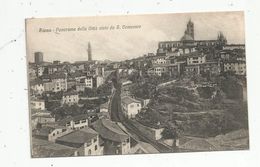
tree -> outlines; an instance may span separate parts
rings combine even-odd
[[[134,85],[130,87],[131,94],[132,92],[135,97],[136,97],[145,99],[150,98],[150,94],[152,90],[151,85],[148,83],[134,83],[136,84],[132,84]]]
[[[51,94],[50,98],[52,99],[59,100],[62,98],[64,92],[62,91],[58,91],[60,92],[55,92]]]
[[[167,72],[168,73],[163,73],[161,77],[162,81],[167,82],[165,81],[169,81],[171,77],[169,73]]]
[[[213,87],[198,87],[197,90],[199,94],[200,97],[206,99],[207,99],[211,98],[212,94],[215,90],[215,88]]]
[[[52,115],[54,115],[57,120],[59,120],[69,116],[73,116],[81,114],[85,113],[84,112],[82,108],[81,108],[77,105],[71,105],[71,106],[64,104],[66,105],[61,106],[63,107],[58,108],[53,111]]]
[[[61,106],[61,102],[59,101],[46,101],[45,106],[47,110],[52,111],[53,111]]]
[[[97,88],[97,95],[102,96],[106,95],[110,95],[111,94],[112,84],[113,83],[106,83],[102,85]]]
[[[218,89],[216,92],[215,96],[213,96],[212,102],[215,104],[219,104],[223,102],[225,95],[224,97],[224,92]]]
[[[169,121],[164,128],[164,131],[162,133],[163,138],[166,139],[179,139],[180,136],[183,130],[183,128],[175,122],[173,122]]]
[[[199,83],[204,81],[207,80],[200,75],[201,74],[195,74],[197,75],[193,75],[191,79],[193,81],[195,82],[193,83]]]
[[[143,124],[150,127],[154,128],[158,128],[160,126],[161,122],[162,122],[160,118],[161,118],[159,113],[156,111],[149,109],[145,112],[142,112],[138,113],[136,118],[137,120],[138,121]]]
[[[140,76],[138,71],[134,71],[136,72],[132,72],[128,77],[128,81],[129,80],[133,82],[136,82],[140,80],[141,78],[141,76]]]
[[[226,94],[227,98],[234,99],[240,99],[242,92],[241,94],[242,89],[240,83],[239,85],[239,80],[234,76],[227,75],[226,77],[220,77],[218,81],[219,85],[220,85],[220,89]]]
[[[86,87],[83,93],[83,96],[92,97],[96,96],[97,93],[95,88],[91,88],[93,89],[87,87],[87,89]]]
[[[193,92],[183,87],[175,87],[173,88],[172,88],[170,92],[172,96],[175,96],[181,99],[186,99],[190,101],[196,101],[197,99],[197,97],[192,93]]]
[[[38,122],[36,125],[36,129],[41,129],[42,128],[42,124]]]

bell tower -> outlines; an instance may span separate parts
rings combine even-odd
[[[92,61],[92,51],[90,42],[88,42],[88,46],[87,50],[88,54],[88,61]]]
[[[194,41],[194,24],[191,20],[190,18],[189,21],[187,24],[187,28],[185,32],[185,34],[186,34],[193,38]]]

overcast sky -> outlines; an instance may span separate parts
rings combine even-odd
[[[118,16],[79,17],[77,18],[59,18],[37,19],[32,19],[27,21],[27,48],[29,61],[34,61],[34,52],[40,51],[44,53],[44,61],[51,61],[55,60],[75,62],[87,60],[87,46],[90,41],[92,48],[92,56],[94,60],[103,60],[107,59],[115,61],[123,60],[141,56],[149,52],[156,52],[159,40],[160,41],[180,40],[186,28],[186,24],[190,18],[194,22],[195,32],[195,39],[216,39],[218,31],[222,31],[227,38],[228,43],[245,43],[244,24],[244,17],[243,12],[221,12],[216,13],[199,13],[177,14],[138,15]],[[95,26],[110,26],[125,25],[133,26],[136,25],[141,25],[141,28],[135,29],[106,30],[88,31],[64,32],[57,33],[53,32],[39,32],[40,27],[41,28],[51,29],[55,31],[56,27],[65,28],[73,28]]]

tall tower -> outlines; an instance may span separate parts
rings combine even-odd
[[[88,56],[88,61],[92,61],[92,51],[90,42],[88,42],[88,50],[87,48]]]
[[[227,40],[223,33],[223,32],[220,31],[218,34],[217,40],[219,41],[219,44],[224,45],[227,43]]]
[[[43,63],[43,53],[41,52],[35,52],[34,54],[35,64],[39,65],[39,64]]]
[[[191,20],[191,18],[187,24],[187,28],[185,32],[185,34],[186,34],[193,38],[194,40],[194,24]]]

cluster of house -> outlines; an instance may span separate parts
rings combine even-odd
[[[193,27],[193,23],[190,21],[187,26],[187,31],[186,29],[185,34],[180,41],[169,41],[159,42],[157,51],[156,55],[145,57],[151,60],[152,67],[148,69],[148,74],[162,76],[163,74],[174,75],[186,74],[187,75],[191,74],[192,75],[196,74],[209,73],[218,75],[222,72],[226,72],[230,71],[237,75],[246,75],[245,49],[245,45],[241,44],[227,44],[226,39],[222,33],[219,34],[217,40],[194,40],[192,31]],[[190,29],[191,33],[187,33]]]
[[[109,102],[100,105],[100,112],[98,113],[94,112],[90,113],[67,117],[57,121],[51,112],[46,111],[44,101],[35,102],[32,97],[31,103],[35,104],[31,107],[31,118],[32,136],[34,140],[37,139],[46,141],[50,144],[58,147],[63,146],[69,147],[70,156],[104,155],[115,154],[123,154],[146,153],[159,153],[153,146],[148,143],[138,141],[132,138],[130,134],[123,127],[120,123],[114,122],[109,119]],[[141,110],[141,108],[146,106],[149,102],[149,100],[134,99],[128,96],[124,96],[122,99],[122,106],[123,112],[127,118],[134,118]],[[58,153],[52,153],[58,156],[62,156],[62,153],[56,152]]]
[[[138,141],[132,138],[128,132],[124,129],[120,123],[114,122],[109,119],[105,118],[100,118],[93,121],[93,115],[87,114],[79,115],[72,117],[73,116],[57,121],[54,119],[47,119],[52,117],[45,112],[40,114],[39,112],[32,116],[32,121],[37,118],[36,122],[42,122],[41,127],[33,127],[32,134],[33,140],[37,139],[41,140],[46,141],[51,145],[57,146],[58,149],[61,146],[65,146],[71,148],[69,156],[105,155],[124,154],[145,153],[158,153],[158,151],[152,146],[150,144]],[[62,156],[62,153],[55,153],[56,150],[52,150],[54,154],[58,156]],[[31,125],[34,125],[33,121]]]
[[[239,50],[242,51],[237,54],[233,51],[228,50],[224,50],[218,53],[221,58],[213,59],[209,58],[208,54],[203,53],[205,52],[196,51],[181,55],[182,56],[156,56],[152,58],[152,67],[148,69],[148,75],[155,75],[162,76],[163,74],[167,74],[171,76],[183,74],[190,75],[209,73],[218,75],[222,72],[226,72],[230,71],[237,75],[246,75],[246,66],[245,57],[240,57],[241,53],[245,50]],[[233,56],[233,58],[228,58]]]
[[[126,154],[130,153],[130,136],[117,125],[117,123],[113,122],[106,118],[102,118],[92,122],[92,116],[88,114],[84,114],[66,118],[59,121],[52,120],[48,120],[42,123],[41,127],[34,128],[32,134],[33,138],[37,138],[61,145],[67,146],[73,148],[72,156],[100,155],[107,154]],[[40,117],[38,112],[38,115],[33,115],[33,117]],[[47,117],[47,115],[40,115],[43,117]]]
[[[34,98],[31,101],[31,106],[36,109],[42,107],[44,102],[42,99],[42,94],[50,94],[60,92],[64,92],[60,100],[61,105],[67,104],[68,105],[78,104],[79,100],[79,93],[84,92],[86,88],[92,89],[93,88],[97,88],[104,83],[104,79],[105,75],[104,66],[100,64],[93,62],[80,62],[72,64],[68,63],[62,63],[55,61],[52,64],[43,62],[41,63],[29,63],[30,92],[30,96]],[[38,52],[37,51],[36,56]]]
[[[87,65],[84,63],[86,65],[77,64],[77,70],[75,70],[75,66],[70,64],[44,65],[33,64],[33,67],[36,67],[34,73],[36,77],[31,77],[30,88],[31,98],[30,100],[32,136],[35,139],[43,140],[58,146],[65,146],[70,148],[71,156],[101,155],[108,154],[115,154],[144,153],[157,152],[157,150],[147,143],[140,143],[133,140],[131,145],[130,135],[117,123],[110,120],[109,107],[109,102],[100,105],[100,112],[89,112],[85,114],[67,117],[61,120],[56,120],[50,111],[46,111],[46,101],[42,99],[42,95],[54,92],[63,92],[61,99],[52,99],[52,101],[57,101],[62,105],[66,104],[69,105],[78,104],[80,98],[78,93],[86,88],[98,87],[103,82],[97,80],[104,77],[104,68],[95,65],[90,69],[86,70]],[[142,104],[142,102],[129,97],[124,97],[122,100],[122,105],[124,113],[128,118],[134,118],[136,114],[140,112]],[[57,156],[62,156],[59,152]],[[42,71],[44,72],[39,72],[38,68]],[[30,67],[31,73],[33,71]],[[69,71],[72,69],[76,71]],[[81,89],[77,87],[82,86]],[[69,65],[72,68],[68,68]]]
[[[104,66],[92,63],[90,64],[82,62],[83,63],[76,63],[72,64],[66,63],[59,64],[61,63],[47,65],[45,64],[30,64],[29,71],[31,91],[32,94],[41,94],[44,92],[54,92],[65,91],[73,87],[77,92],[84,91],[84,88],[91,88],[98,87],[103,84],[104,80]]]
[[[51,96],[52,93],[63,92],[60,99],[54,99],[51,101],[57,101],[62,105],[66,104],[69,105],[78,104],[79,100],[79,93],[84,92],[86,88],[96,88],[103,84],[105,75],[104,72],[104,66],[97,64],[93,61],[87,62],[80,62],[72,64],[68,63],[61,63],[57,61],[50,63],[43,62],[43,54],[40,52],[35,52],[35,63],[30,63],[29,66],[30,88],[30,100],[32,137],[60,145],[70,147],[72,152],[71,155],[77,156],[90,155],[117,154],[124,154],[129,153],[130,147],[130,137],[113,122],[108,119],[108,103],[102,104],[99,113],[90,113],[83,115],[73,116],[57,121],[50,111],[46,110],[46,102],[43,98],[43,94]],[[95,121],[95,117],[99,117],[98,121]]]
[[[100,106],[100,113],[89,113],[81,115],[71,116],[61,120],[57,121],[51,112],[47,111],[45,105],[45,100],[38,98],[45,92],[57,92],[64,91],[62,98],[58,100],[62,104],[69,104],[67,105],[77,104],[79,100],[78,90],[74,89],[70,91],[66,91],[73,85],[68,82],[72,81],[70,72],[69,74],[55,72],[55,73],[47,75],[42,75],[33,80],[31,85],[31,101],[30,99],[31,107],[31,117],[32,137],[38,139],[44,140],[53,143],[71,148],[71,156],[101,155],[106,154],[126,154],[130,153],[130,136],[117,125],[116,123],[109,120],[108,103],[105,103]],[[83,75],[78,75],[74,78],[75,86],[78,83],[85,83],[85,87],[88,87],[90,77],[82,72]],[[45,88],[52,84],[54,89],[47,89]],[[49,77],[50,75],[50,80],[45,80]],[[98,117],[98,120],[93,118]],[[83,80],[85,82],[79,82]]]
[[[227,41],[223,33],[219,33],[216,40],[194,40],[194,26],[193,21],[189,20],[187,27],[183,36],[179,41],[163,41],[158,43],[158,48],[156,54],[150,53],[142,57],[134,59],[131,61],[126,61],[125,63],[131,64],[135,63],[138,68],[147,67],[145,72],[149,75],[154,75],[161,76],[165,74],[168,75],[173,76],[185,74],[190,75],[206,73],[217,74],[230,71],[237,75],[246,75],[245,44],[227,44]]]

